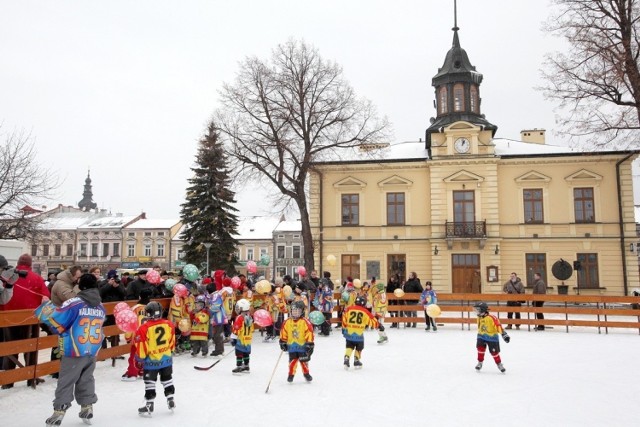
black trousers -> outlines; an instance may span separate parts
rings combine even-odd
[[[534,307],[543,307],[544,303],[544,301],[534,301],[533,304]],[[544,314],[542,313],[536,313],[536,319],[544,320]],[[537,325],[537,329],[540,330],[544,330],[546,326],[542,325]]]

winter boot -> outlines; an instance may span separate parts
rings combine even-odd
[[[354,361],[354,365],[355,369],[361,369],[363,365],[361,361],[359,359],[355,359]]]
[[[345,356],[344,359],[344,367],[345,369],[349,369],[350,367],[350,361],[349,357]]]
[[[93,409],[92,404],[88,404],[86,405],[82,405],[79,414],[80,419],[86,424],[91,424],[91,420],[93,417]]]
[[[154,402],[152,401],[147,401],[144,406],[138,409],[138,413],[142,416],[146,416],[150,417],[152,414],[154,410]]]
[[[428,324],[427,327],[426,326],[425,331],[430,331],[430,327]]]
[[[173,396],[169,396],[168,395],[167,400],[168,409],[172,411],[174,410],[176,406],[175,403],[174,398]]]
[[[436,332],[437,330],[437,326],[435,325],[433,325],[433,331]]]
[[[52,415],[45,422],[46,426],[60,426],[65,415],[66,411],[70,406],[71,405],[62,405],[64,406],[58,408],[54,408],[54,411]]]
[[[483,363],[484,362],[478,362],[476,366],[475,367],[476,370],[479,371],[482,369]]]
[[[512,325],[507,325],[505,329],[512,329]]]
[[[499,370],[500,370],[503,374],[506,370],[503,365],[502,363],[498,363],[497,366]]]
[[[309,373],[305,373],[307,374],[304,374],[304,377],[307,382],[311,382],[313,378],[312,377]]]
[[[294,378],[294,375],[288,375],[287,380],[287,382],[292,383]]]

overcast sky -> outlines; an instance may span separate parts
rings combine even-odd
[[[101,1],[0,1],[0,119],[2,136],[15,131],[29,133],[37,148],[39,164],[57,173],[63,182],[50,206],[60,203],[76,206],[82,195],[84,180],[90,167],[95,201],[99,207],[131,215],[144,211],[152,218],[177,218],[199,139],[218,104],[218,92],[223,82],[232,82],[240,61],[247,56],[269,57],[273,48],[291,37],[305,40],[316,47],[324,58],[338,62],[358,95],[372,100],[382,116],[386,115],[394,126],[394,142],[421,139],[431,117],[435,115],[432,80],[452,43],[453,0],[378,1],[374,0],[275,1]],[[458,23],[461,44],[484,79],[481,87],[482,111],[498,128],[497,137],[518,139],[520,129],[546,128],[548,143],[563,144],[554,135],[554,106],[533,88],[541,84],[539,74],[544,54],[560,47],[559,40],[543,33],[540,29],[549,12],[547,0],[458,0]],[[268,203],[248,196],[252,190],[238,190],[240,215],[257,215],[268,211]]]

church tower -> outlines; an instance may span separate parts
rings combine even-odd
[[[435,118],[431,118],[431,123],[425,134],[426,147],[431,157],[431,149],[434,142],[434,134],[443,132],[443,129],[456,122],[465,122],[477,126],[483,130],[490,130],[493,137],[498,127],[487,121],[481,111],[480,85],[483,77],[471,63],[465,50],[461,48],[458,32],[457,19],[457,8],[454,0],[454,25],[452,29],[454,33],[452,46],[446,55],[443,65],[432,79],[432,85],[435,89],[435,103],[437,114]]]
[[[78,207],[83,211],[87,211],[92,210],[97,208],[97,204],[92,200],[93,195],[92,194],[92,187],[90,175],[90,170],[88,170],[88,174],[85,180],[83,195],[82,200],[78,203]]]

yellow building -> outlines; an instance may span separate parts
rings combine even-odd
[[[497,128],[480,113],[480,85],[483,77],[471,64],[458,39],[458,28],[454,28],[453,45],[432,82],[435,89],[437,117],[433,118],[423,141],[394,144],[382,148],[369,146],[352,155],[315,163],[310,178],[310,209],[317,268],[332,272],[333,278],[372,277],[386,281],[393,274],[399,274],[403,280],[414,270],[423,282],[430,279],[438,291],[499,293],[512,272],[516,272],[527,286],[531,286],[534,272],[539,272],[553,292],[563,283],[576,293],[622,295],[638,285],[637,257],[629,245],[636,240],[631,162],[638,157],[639,151],[579,152],[546,144],[544,130],[532,129],[521,132],[522,141],[494,138]],[[562,259],[577,270],[566,280],[557,279],[551,271]],[[334,266],[329,265],[330,254],[338,259]]]

